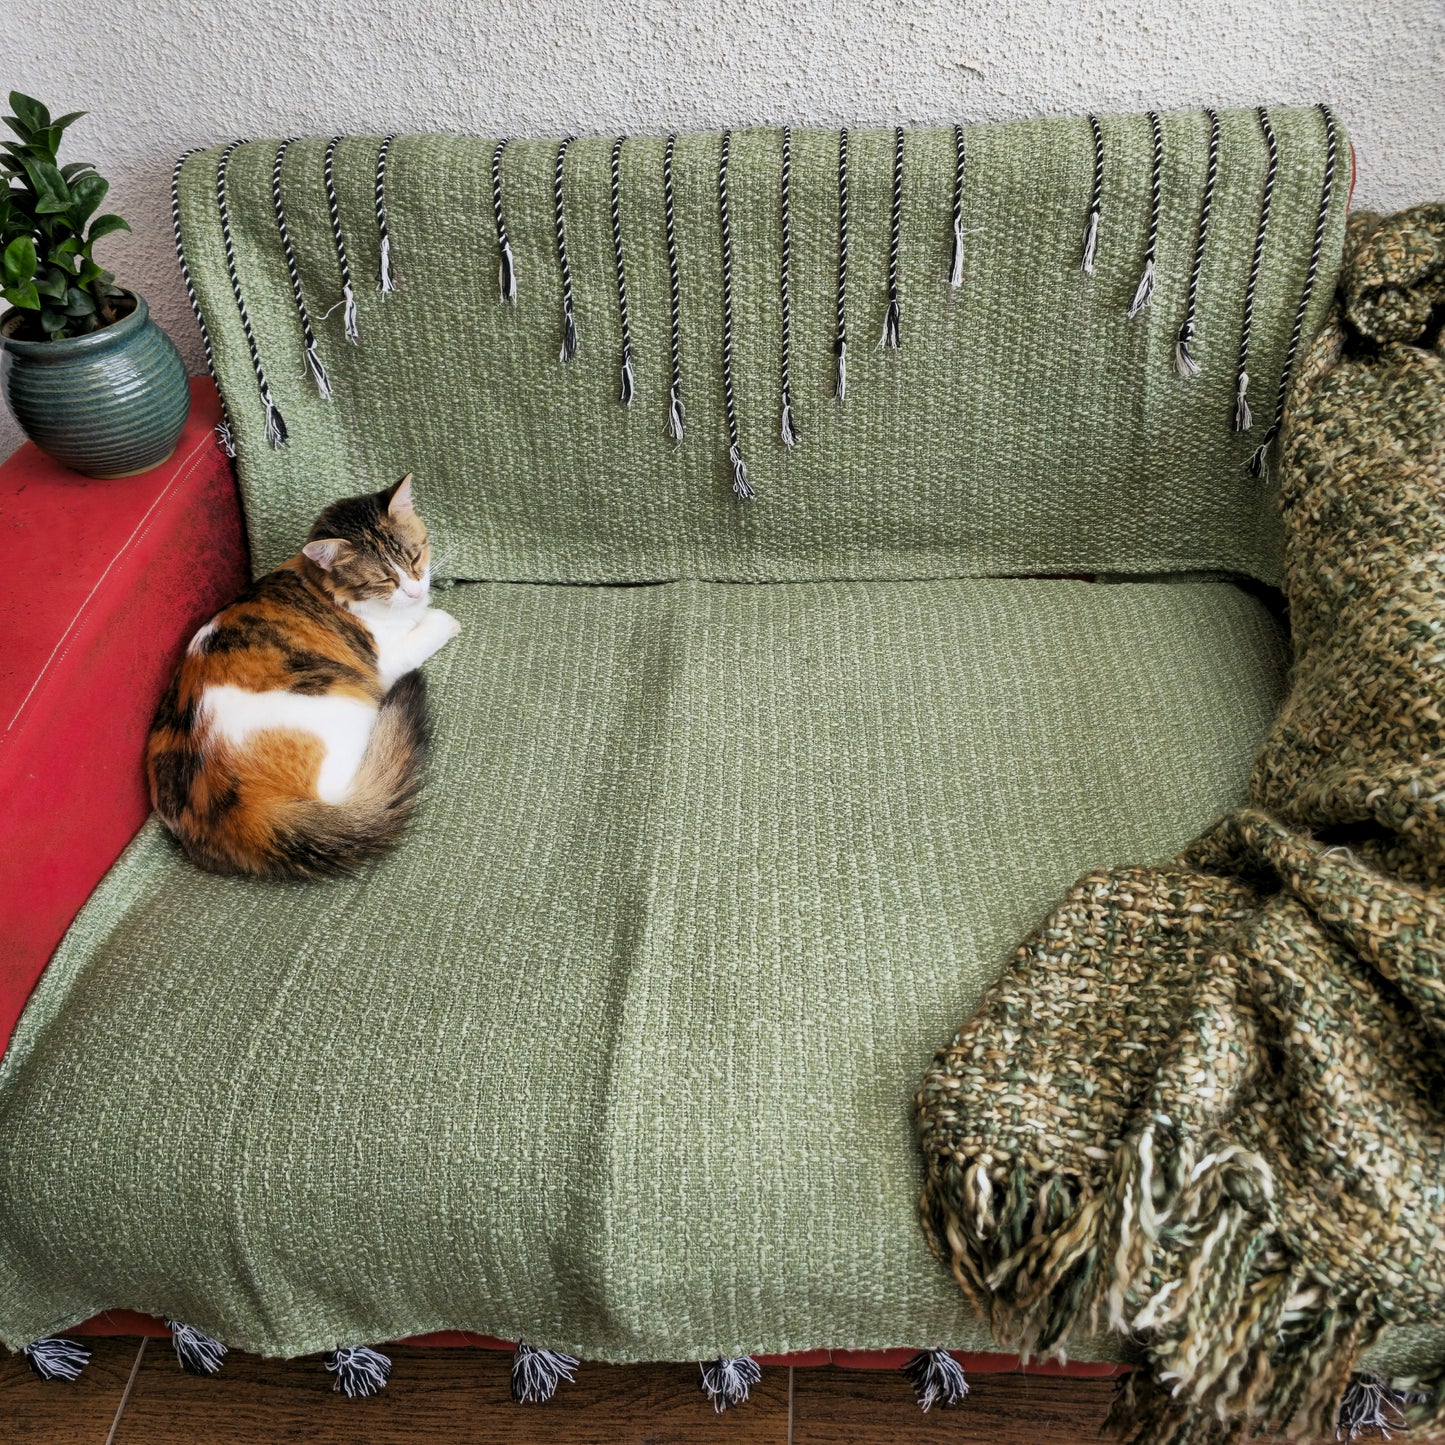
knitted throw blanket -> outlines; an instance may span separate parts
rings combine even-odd
[[[1075,1326],[1104,1326],[1134,1338],[1145,1357],[1122,1391],[1109,1422],[1119,1436],[1154,1442],[1225,1442],[1268,1428],[1295,1437],[1333,1433],[1356,1359],[1389,1324],[1445,1320],[1445,516],[1445,205],[1352,219],[1340,295],[1302,373],[1285,425],[1281,482],[1293,655],[1292,688],[1252,772],[1249,802],[1168,864],[1088,875],[1021,946],[1011,966],[926,1074],[915,1105],[927,1173],[920,1211],[931,1245],[1004,1343],[1025,1353],[1060,1351]],[[1414,1422],[1445,1423],[1445,1378],[1413,1382],[1406,1406]]]

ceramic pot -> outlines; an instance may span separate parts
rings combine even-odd
[[[94,478],[117,478],[147,471],[164,462],[174,450],[189,411],[190,393],[185,367],[171,339],[150,319],[145,299],[127,292],[121,296],[134,302],[133,309],[109,326],[77,338],[40,341],[19,340],[12,334],[25,319],[14,309],[0,319],[0,391],[26,435],[61,464]]]

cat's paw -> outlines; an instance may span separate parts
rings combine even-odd
[[[461,628],[459,621],[450,614],[441,609],[430,609],[432,624],[436,629],[437,634],[443,643],[452,639],[459,635]]]

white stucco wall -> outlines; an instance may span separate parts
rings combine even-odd
[[[1357,205],[1386,210],[1445,194],[1445,0],[567,0],[455,0],[451,5],[401,0],[128,0],[87,10],[81,44],[70,0],[29,0],[23,26],[7,27],[8,54],[0,78],[60,110],[90,110],[74,131],[69,156],[93,159],[114,184],[107,206],[127,216],[135,232],[107,239],[100,254],[124,283],[144,294],[195,370],[203,362],[170,247],[167,195],[170,165],[180,149],[238,135],[436,130],[493,134],[614,133],[757,123],[935,123],[1067,112],[1331,100],[1348,123],[1359,155]],[[19,443],[18,431],[0,407],[0,457]]]

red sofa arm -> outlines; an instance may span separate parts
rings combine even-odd
[[[27,443],[0,467],[0,723],[0,1055],[25,1002],[72,918],[149,813],[142,749],[155,707],[188,637],[242,588],[249,574],[239,500],[230,464],[214,438],[220,407],[211,381],[195,380],[190,418],[171,460],[142,475],[121,480],[95,481],[70,472]]]

